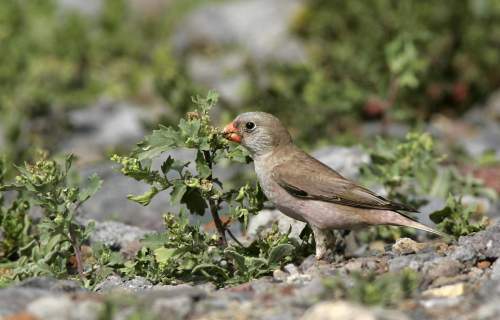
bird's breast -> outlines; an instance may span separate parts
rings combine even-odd
[[[303,201],[294,197],[291,195],[277,183],[276,183],[272,177],[272,170],[264,163],[257,161],[253,163],[255,164],[255,171],[261,187],[266,196],[276,207],[279,210],[283,213],[297,220],[306,221],[305,217],[301,214],[302,212]]]

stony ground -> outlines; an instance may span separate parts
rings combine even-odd
[[[385,251],[357,258],[345,259],[339,262],[318,262],[311,256],[297,266],[292,264],[274,272],[273,276],[261,278],[241,285],[219,289],[210,284],[153,285],[143,278],[125,280],[113,275],[97,286],[96,292],[87,291],[72,281],[43,278],[28,279],[14,287],[0,290],[0,316],[10,319],[126,319],[135,315],[140,319],[148,316],[161,319],[368,319],[498,319],[500,312],[500,263],[496,261],[500,254],[500,223],[495,223],[485,230],[474,235],[460,238],[456,243],[448,244],[438,241],[434,242],[418,243],[408,239],[401,239]],[[327,285],[328,279],[339,276],[348,279],[353,272],[372,271],[377,273],[396,272],[407,267],[417,271],[422,277],[422,283],[415,298],[403,301],[391,309],[361,306],[351,302],[334,299],[331,286]]]
[[[143,319],[147,317],[165,319],[357,319],[500,319],[500,244],[500,223],[493,223],[488,229],[450,244],[439,242],[416,243],[409,240],[401,240],[392,246],[379,248],[360,257],[346,259],[336,262],[317,262],[310,256],[300,265],[289,265],[270,276],[237,286],[219,289],[210,284],[166,286],[153,285],[143,278],[125,280],[113,275],[98,285],[96,292],[88,291],[75,282],[45,278],[29,279],[13,287],[0,290],[0,319]],[[286,33],[287,22],[301,1],[244,0],[233,4],[221,3],[199,9],[187,17],[172,41],[178,55],[188,55],[186,69],[197,84],[206,85],[219,91],[223,99],[236,107],[243,97],[240,89],[252,79],[244,66],[247,58],[264,63],[271,60],[294,61],[304,59],[304,50],[299,41]],[[138,239],[148,231],[140,228],[157,229],[162,226],[160,213],[168,209],[168,198],[155,199],[149,207],[142,207],[125,200],[127,193],[140,194],[148,190],[148,186],[136,183],[117,172],[103,155],[110,149],[128,148],[150,131],[143,124],[153,121],[157,114],[140,106],[119,102],[99,102],[94,106],[73,112],[68,116],[73,132],[61,142],[60,152],[73,152],[79,157],[82,175],[98,172],[104,182],[101,192],[82,208],[85,217],[99,220],[93,238],[123,252],[134,251]],[[348,280],[357,272],[372,271],[380,274],[401,271],[407,266],[422,275],[422,283],[415,298],[402,302],[391,308],[361,306],[352,302],[334,299],[328,280],[339,276]],[[500,118],[500,92],[496,92],[486,103],[485,108],[474,108],[461,119],[453,119],[440,115],[432,118],[427,128],[438,140],[461,146],[469,156],[477,158],[486,150],[494,150],[499,156]],[[316,156],[348,177],[355,177],[360,164],[367,161],[367,156],[358,149],[329,147],[317,152]],[[223,46],[228,49],[218,56],[200,54],[188,51],[201,37],[214,47]],[[290,222],[273,211],[259,214],[251,224],[250,234],[277,217],[285,230]],[[499,189],[499,166],[495,165],[473,173],[494,188]],[[363,123],[361,130],[365,136],[371,137],[380,132],[381,123]],[[70,6],[81,4],[91,13],[100,1],[65,1],[60,2]],[[388,130],[391,135],[402,136],[409,130],[406,126],[392,124]],[[432,207],[420,210],[428,213],[441,207],[444,199],[429,199]],[[174,158],[191,159],[192,155],[177,151]],[[500,217],[500,208],[491,208],[493,217]],[[293,232],[300,232],[300,225],[294,224]],[[216,175],[228,174],[226,168]],[[118,220],[133,226],[106,220]],[[0,127],[0,147],[3,139]]]

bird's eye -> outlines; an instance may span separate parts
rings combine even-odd
[[[247,130],[251,130],[255,129],[256,126],[254,122],[246,122],[245,127]]]

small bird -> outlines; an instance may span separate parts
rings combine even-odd
[[[412,227],[442,236],[444,234],[418,222],[400,211],[416,211],[405,205],[388,200],[344,177],[334,170],[295,146],[288,131],[275,116],[262,112],[248,112],[239,115],[223,129],[223,134],[228,140],[239,143],[248,150],[254,161],[255,171],[264,194],[281,212],[292,218],[308,223],[313,231],[316,244],[316,259],[323,259],[332,240],[330,229],[353,229],[373,225],[388,225]]]

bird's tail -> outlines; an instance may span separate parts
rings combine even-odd
[[[435,234],[441,237],[448,237],[449,235],[447,234],[432,228],[421,223],[410,219],[409,219],[403,224],[400,225],[404,226],[411,227],[416,229],[425,231],[431,233]]]

